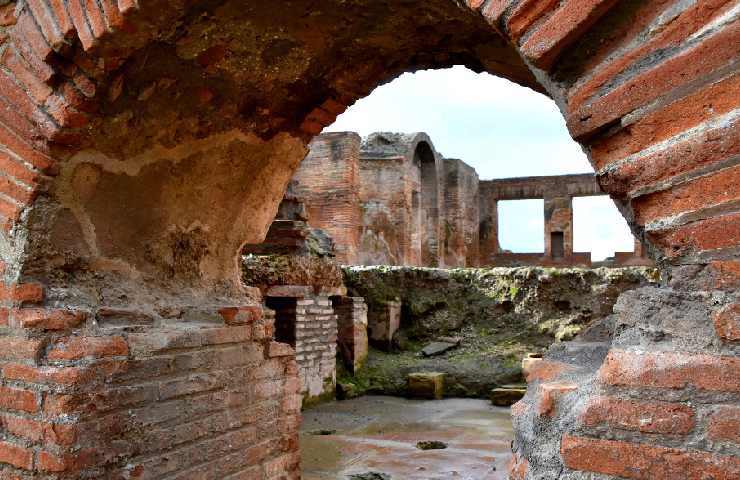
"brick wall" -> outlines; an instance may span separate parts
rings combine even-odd
[[[167,343],[169,327],[189,332],[172,344],[190,354],[211,349],[196,333],[240,327],[210,327],[209,314],[178,315],[190,306],[258,305],[242,287],[235,257],[243,242],[260,243],[292,174],[305,154],[307,142],[355,101],[403,71],[468,64],[549,94],[560,106],[572,135],[587,149],[601,184],[664,269],[664,286],[624,300],[614,346],[570,345],[545,360],[571,366],[551,378],[536,378],[525,402],[517,408],[514,474],[521,478],[617,476],[635,478],[708,477],[736,479],[738,450],[731,416],[739,402],[731,373],[737,370],[738,207],[737,122],[738,6],[727,0],[572,1],[466,0],[470,13],[447,0],[428,0],[421,15],[416,3],[392,2],[378,9],[377,2],[273,2],[269,9],[240,2],[181,2],[5,0],[0,5],[0,189],[2,279],[7,295],[0,319],[3,354],[3,423],[0,462],[3,476],[26,478],[89,478],[134,465],[139,444],[155,428],[133,428],[161,414],[170,377],[158,375],[170,362],[154,349],[143,362],[123,333],[96,330],[96,321],[121,322],[105,308],[140,312],[126,317],[141,322],[154,318],[148,339]],[[294,431],[297,408],[293,368],[286,349],[263,339],[260,367],[237,370],[265,376],[260,381],[231,383],[225,391],[258,390],[280,405],[270,416],[285,424],[256,426],[256,438],[246,429],[213,443],[192,443],[203,429],[187,428],[185,444],[203,448],[178,451],[179,435],[165,437],[177,456],[157,451],[146,468],[173,468],[171,477],[199,478],[222,474],[221,448],[234,448],[243,464],[224,467],[239,477],[294,478],[297,446],[288,432]],[[665,435],[660,406],[648,405],[654,431],[630,430],[629,408],[607,406],[616,423],[579,424],[584,407],[596,397],[622,401],[670,403],[677,430]],[[156,400],[144,400],[134,419],[125,407],[104,414],[86,400],[119,402],[136,397],[117,393],[118,369],[123,356],[142,379],[158,383]],[[95,348],[82,359],[64,359],[69,353],[49,355],[67,337],[104,337],[84,343]],[[205,366],[206,376],[189,376],[177,395],[186,397],[223,379]],[[83,396],[79,421],[73,403],[55,411],[48,395]],[[37,427],[48,405],[51,424],[80,425],[73,442],[62,428]],[[615,358],[630,369],[610,370]],[[186,409],[176,422],[193,418]]]
[[[334,311],[337,315],[338,331],[338,346],[341,357],[347,370],[353,374],[361,369],[364,364],[368,354],[368,308],[363,297],[352,297],[342,296],[332,298]]]
[[[12,322],[24,322],[28,329],[0,337],[1,407],[0,474],[9,478],[157,478],[198,478],[217,470],[225,477],[273,477],[270,471],[295,472],[299,461],[295,451],[300,420],[299,378],[292,348],[272,341],[273,318],[263,315],[260,305],[180,312],[184,320],[157,321],[146,313],[116,309],[100,309],[96,312],[77,312],[36,308],[18,309],[11,314]]]
[[[276,337],[279,341],[281,337],[294,348],[300,383],[300,391],[303,397],[303,405],[308,405],[334,398],[336,389],[336,363],[338,330],[337,317],[329,296],[313,294],[313,287],[302,286],[280,285],[267,290],[267,305],[276,312]]]
[[[295,188],[297,196],[306,204],[310,224],[327,232],[335,242],[335,252],[337,261],[342,264],[353,264],[357,262],[360,241],[361,213],[359,198],[359,159],[360,137],[353,133],[330,133],[319,136],[310,143],[310,152],[301,163],[293,178],[298,182]]]
[[[478,261],[479,227],[478,192],[478,176],[475,169],[459,160],[451,159],[444,159],[445,174],[444,191],[445,200],[443,230],[443,234],[445,254],[445,265],[451,267],[462,267],[476,265]]]

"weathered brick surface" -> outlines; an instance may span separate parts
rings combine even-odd
[[[672,352],[635,352],[613,349],[609,354],[599,372],[599,377],[602,382],[611,385],[676,389],[692,386],[699,389],[712,391],[740,392],[740,378],[737,374],[740,369],[740,358],[732,356],[695,355]]]
[[[295,392],[298,365],[288,356],[269,356],[274,326],[267,318],[190,314],[185,306],[229,298],[219,305],[247,305],[233,258],[244,241],[260,242],[290,175],[306,152],[306,143],[352,103],[401,71],[468,63],[550,94],[563,106],[571,133],[589,149],[603,189],[615,196],[636,233],[645,233],[653,254],[660,257],[669,289],[696,291],[695,301],[707,303],[702,331],[712,331],[711,338],[696,338],[693,354],[671,351],[674,338],[649,338],[637,323],[619,334],[640,340],[640,351],[612,350],[599,371],[600,386],[622,401],[657,402],[653,393],[701,399],[692,441],[667,430],[660,407],[648,407],[656,432],[642,432],[625,405],[608,407],[611,417],[595,426],[593,435],[627,434],[631,441],[565,436],[561,457],[538,444],[560,438],[577,412],[556,407],[558,422],[537,419],[544,433],[525,445],[521,440],[534,410],[517,419],[517,464],[545,479],[564,465],[585,479],[592,472],[624,478],[738,478],[734,410],[738,384],[734,310],[718,313],[718,305],[734,304],[740,276],[737,248],[737,86],[738,28],[736,2],[721,0],[620,2],[589,0],[546,2],[469,0],[470,15],[448,0],[424,3],[392,2],[384,8],[367,8],[366,2],[273,2],[269,8],[223,8],[203,13],[191,2],[83,1],[31,0],[0,5],[0,215],[4,285],[0,324],[5,351],[1,360],[0,413],[8,431],[0,445],[0,472],[6,477],[131,478],[153,476],[176,478],[296,478],[296,418],[303,397]],[[391,218],[371,206],[364,213],[388,238],[393,254],[421,265],[442,255],[442,193],[438,188],[437,202],[421,199],[428,226],[416,236],[399,233],[412,214]],[[40,436],[35,423],[86,425],[72,441]],[[89,308],[130,303],[146,307],[138,315],[84,315]],[[129,347],[77,344],[73,338],[123,337]],[[221,416],[206,429],[207,418],[239,411],[245,421],[226,427]],[[413,207],[411,190],[388,200]],[[248,42],[221,42],[235,28]],[[365,231],[364,238],[378,251],[381,237]],[[582,356],[596,372],[599,354]],[[539,85],[520,54],[538,71]]]
[[[708,428],[708,439],[715,441],[720,441],[732,442],[736,444],[740,444],[740,407],[734,406],[723,406],[716,409],[716,411],[710,416]]]
[[[593,439],[567,435],[563,438],[561,450],[565,465],[572,469],[613,475],[624,478],[645,480],[683,478],[689,480],[697,480],[711,478],[718,480],[731,480],[740,475],[740,460],[736,457],[697,451],[686,451],[656,446],[617,441]]]
[[[678,435],[690,433],[695,423],[695,414],[689,405],[663,402],[654,402],[627,400],[609,397],[592,397],[582,415],[583,424],[591,427],[603,425],[619,429],[651,433],[657,433]]]

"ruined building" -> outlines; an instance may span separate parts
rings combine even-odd
[[[327,232],[334,239],[339,263],[351,265],[396,265],[442,267],[534,265],[592,266],[590,253],[573,252],[573,197],[603,195],[601,187],[593,175],[587,174],[480,181],[475,170],[461,160],[442,158],[426,134],[375,133],[362,141],[356,133],[323,133],[311,142],[310,151],[294,176],[296,192],[306,204],[311,225]],[[497,205],[500,200],[544,199],[544,224],[545,252],[537,254],[504,253],[499,246]],[[650,264],[640,241],[635,240],[635,252],[617,252],[610,265],[633,265]]]
[[[260,289],[241,282],[241,246],[263,242],[287,185],[314,138],[353,102],[405,71],[461,65],[501,76],[550,96],[561,109],[571,134],[588,153],[598,179],[661,268],[662,284],[631,291],[616,303],[613,334],[607,341],[565,343],[530,370],[528,395],[512,409],[514,428],[512,478],[736,479],[740,477],[740,360],[737,355],[740,338],[740,166],[738,162],[740,8],[734,0],[563,1],[487,0],[370,1],[296,0],[291,2],[98,0],[0,0],[0,252],[2,272],[0,323],[0,477],[24,479],[299,478],[298,429],[302,397],[294,348],[278,341]]]

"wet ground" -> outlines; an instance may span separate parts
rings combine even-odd
[[[387,474],[394,480],[502,480],[506,478],[506,466],[509,458],[512,433],[509,408],[493,407],[488,401],[471,399],[449,399],[437,401],[422,401],[382,396],[367,396],[352,400],[325,404],[305,411],[301,437],[303,480],[346,480],[349,475],[372,471]],[[447,442],[448,448],[439,450],[421,450],[416,447],[418,441],[435,441]]]

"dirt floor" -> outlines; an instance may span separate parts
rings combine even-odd
[[[385,396],[367,396],[351,400],[324,404],[304,412],[301,440],[303,480],[351,480],[353,475],[373,472],[384,473],[388,477],[374,476],[353,478],[390,478],[394,480],[502,480],[506,478],[506,465],[510,456],[510,446],[512,431],[509,408],[493,407],[488,401],[473,399],[448,399],[437,401],[421,401]],[[423,450],[416,447],[419,441],[441,441],[447,444],[447,449]]]

